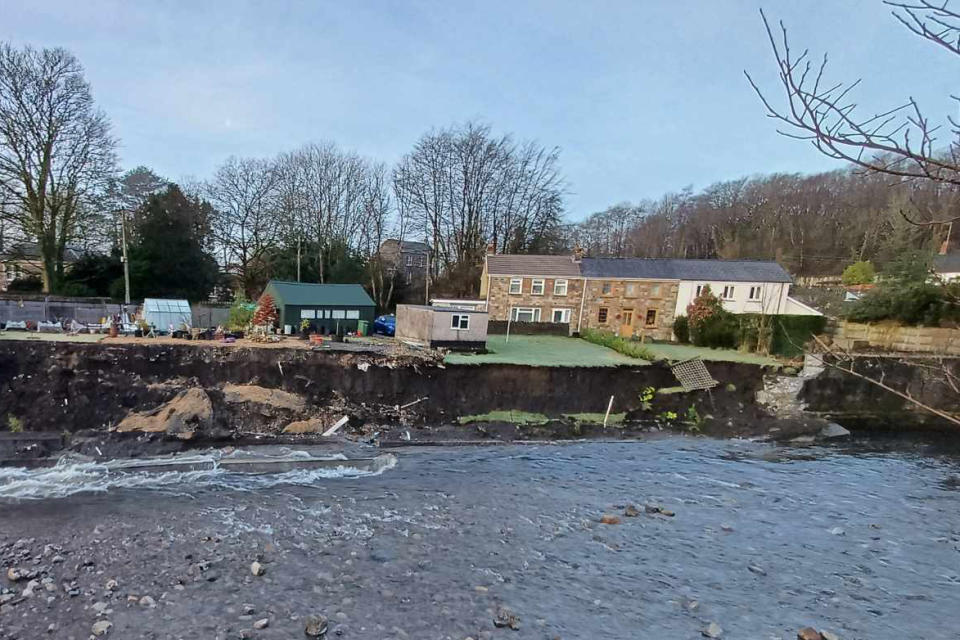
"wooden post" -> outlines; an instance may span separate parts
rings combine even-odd
[[[609,400],[604,419],[603,423],[603,427],[606,428],[607,426],[608,420],[611,412],[614,399],[614,395],[611,395]]]

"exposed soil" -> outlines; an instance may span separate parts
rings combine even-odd
[[[554,368],[513,365],[453,366],[413,354],[353,353],[272,348],[216,347],[186,343],[115,344],[9,342],[0,343],[0,420],[4,425],[13,420],[28,432],[70,432],[74,447],[87,447],[92,436],[99,450],[141,446],[157,440],[193,441],[182,446],[246,438],[276,437],[285,432],[308,440],[346,415],[351,420],[339,433],[352,438],[387,441],[558,439],[594,437],[623,438],[661,430],[680,430],[725,437],[810,433],[819,429],[820,423],[784,425],[755,403],[755,394],[763,385],[764,369],[753,365],[721,362],[707,364],[711,373],[721,384],[711,392],[655,393],[653,398],[641,399],[643,389],[663,390],[678,385],[667,366],[579,368]],[[556,420],[535,427],[498,424],[458,426],[458,417],[505,409],[541,413]],[[607,429],[562,418],[564,414],[603,413],[613,395],[615,412],[627,412],[627,423]]]

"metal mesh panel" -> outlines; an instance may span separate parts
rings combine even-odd
[[[695,390],[710,389],[717,385],[718,381],[714,380],[701,359],[698,357],[692,359],[686,360],[671,366],[671,371],[684,390]]]

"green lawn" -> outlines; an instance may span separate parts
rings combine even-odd
[[[555,367],[572,366],[587,367],[634,365],[646,365],[647,361],[630,358],[610,349],[580,339],[556,336],[532,336],[516,335],[510,336],[508,343],[504,335],[493,335],[488,337],[487,344],[488,354],[476,354],[452,353],[445,358],[448,364],[482,364],[495,363]]]
[[[648,343],[644,345],[658,358],[674,361],[680,361],[700,356],[704,361],[724,361],[763,365],[779,364],[774,358],[753,353],[747,353],[735,350],[723,349],[712,349],[690,345],[662,343],[664,344]]]

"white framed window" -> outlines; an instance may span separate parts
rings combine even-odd
[[[544,293],[545,283],[544,279],[533,279],[531,286],[531,295],[543,295]]]
[[[541,317],[541,309],[537,307],[530,308],[520,307],[512,307],[512,320],[518,322],[539,322]]]
[[[469,329],[469,324],[470,316],[466,314],[453,314],[451,320],[451,328],[455,330],[465,330]]]
[[[521,294],[522,290],[522,286],[523,278],[511,278],[509,286],[509,293],[513,295],[517,295]]]
[[[637,287],[636,283],[626,283],[625,288],[625,297],[636,297],[637,293]]]
[[[569,323],[571,315],[571,309],[567,308],[557,308],[552,310],[552,322],[557,323]]]
[[[331,312],[331,319],[345,319],[345,310],[339,309],[332,309]]]
[[[553,295],[558,296],[566,296],[568,288],[568,280],[564,279],[558,279],[554,281]]]
[[[723,287],[722,298],[724,300],[734,300],[735,294],[735,287],[731,285],[726,285]]]
[[[696,285],[695,293],[695,297],[699,297],[702,293],[705,285],[701,284],[697,284],[699,285]]]
[[[414,262],[414,256],[410,255],[406,255],[406,265],[409,266],[413,266]]]
[[[359,319],[360,315],[359,310],[346,310],[346,319]]]
[[[749,295],[748,299],[751,301],[762,301],[763,290],[763,286],[751,286],[749,289]]]
[[[314,309],[300,309],[300,319],[317,319],[317,311]]]

